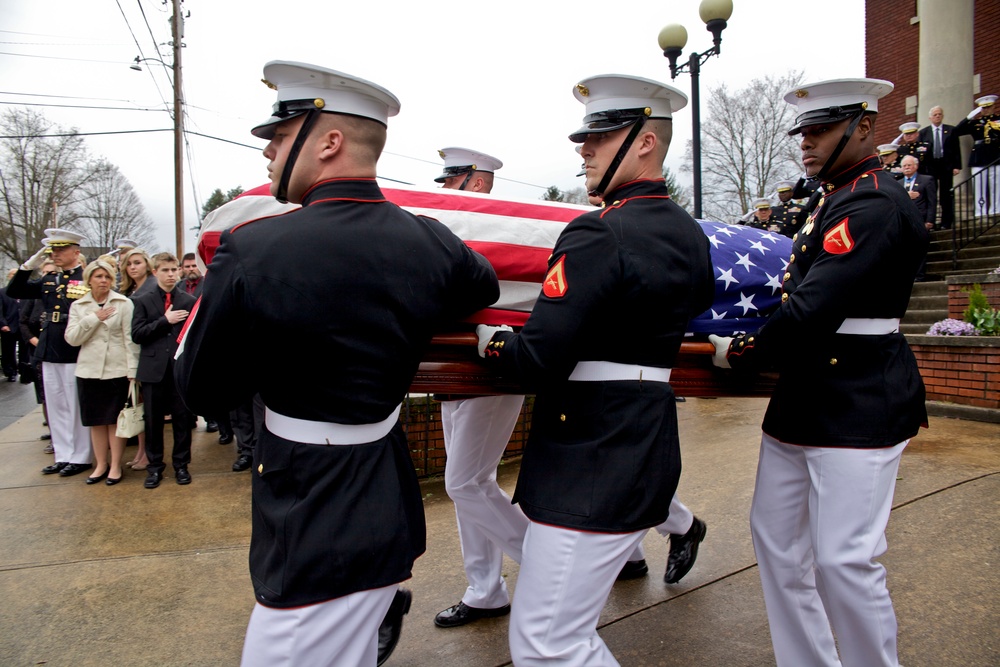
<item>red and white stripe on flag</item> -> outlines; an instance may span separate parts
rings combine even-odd
[[[486,257],[496,270],[500,284],[501,296],[495,305],[468,318],[476,323],[521,325],[525,322],[541,289],[551,251],[565,224],[592,208],[556,202],[505,200],[486,195],[441,189],[431,190],[395,186],[381,188],[388,200],[415,214],[435,218],[444,224],[472,248]],[[198,242],[198,257],[206,265],[210,263],[223,231],[243,222],[285,213],[295,209],[296,205],[278,203],[269,193],[269,186],[265,185],[248,191],[209,214],[204,220]]]

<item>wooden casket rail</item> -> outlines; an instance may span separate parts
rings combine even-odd
[[[492,371],[476,353],[477,339],[475,333],[444,333],[433,337],[429,352],[420,364],[410,391],[416,393],[483,395],[514,393],[523,393],[523,389]],[[690,397],[747,396],[767,396],[773,389],[776,377],[770,373],[754,374],[750,375],[716,368],[712,363],[715,348],[710,342],[690,340],[682,342],[679,355],[670,380],[677,396]]]

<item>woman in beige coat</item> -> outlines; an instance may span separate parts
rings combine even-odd
[[[91,291],[72,304],[65,336],[68,343],[80,346],[76,372],[82,424],[90,428],[95,464],[94,474],[86,479],[87,484],[95,484],[106,478],[105,483],[110,486],[118,483],[123,476],[122,460],[125,448],[125,439],[116,436],[117,416],[126,401],[130,379],[135,377],[140,347],[131,340],[133,305],[130,299],[112,290],[116,277],[116,268],[102,257],[90,263],[84,273],[84,283]]]

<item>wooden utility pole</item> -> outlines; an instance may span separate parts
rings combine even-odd
[[[175,227],[176,243],[176,255],[179,261],[184,253],[184,230],[183,171],[183,100],[181,71],[182,67],[181,61],[183,32],[183,18],[181,10],[181,0],[172,0],[173,15],[171,19],[172,29],[173,63],[173,86],[174,156]]]

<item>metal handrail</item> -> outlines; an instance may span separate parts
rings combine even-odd
[[[958,253],[1000,223],[1000,159],[997,159],[952,188],[953,200],[955,210],[954,223],[952,227],[952,269],[958,269]]]

